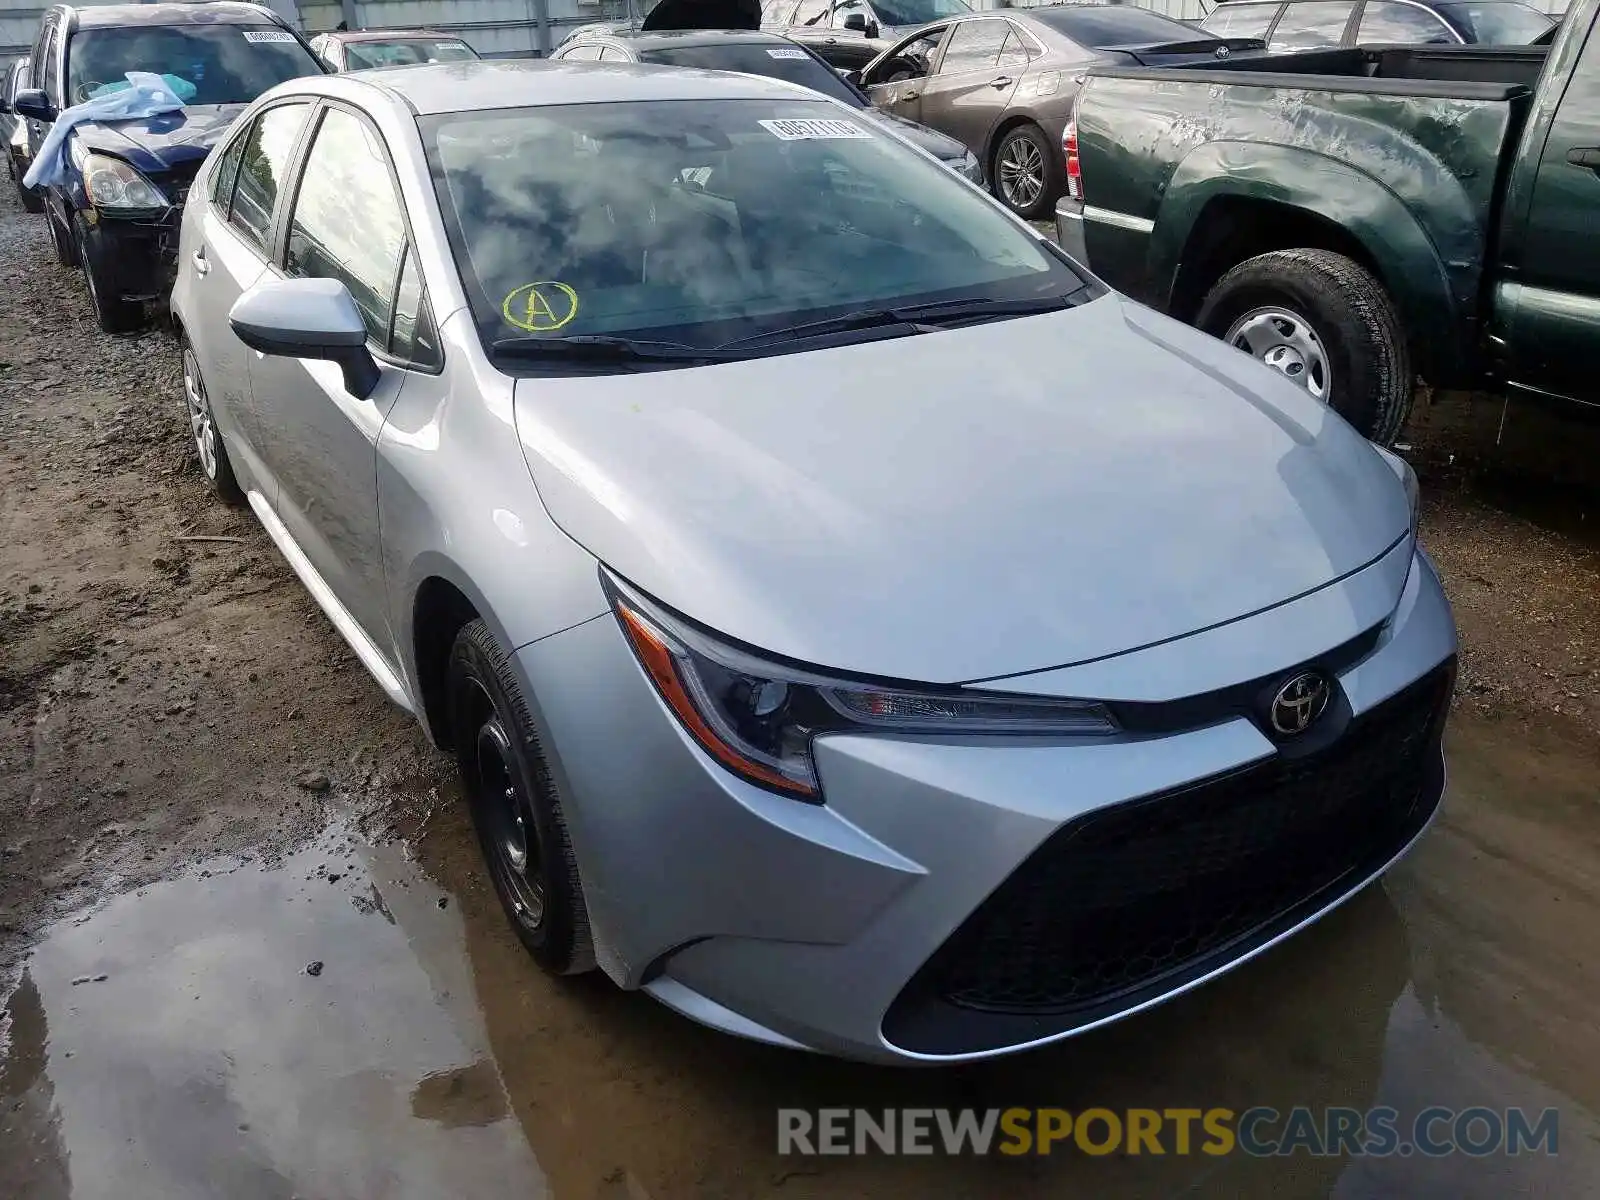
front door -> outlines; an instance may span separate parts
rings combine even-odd
[[[941,26],[920,31],[899,43],[863,77],[862,84],[874,106],[907,120],[921,123],[922,93],[931,76],[939,47],[949,27]]]
[[[251,354],[250,379],[265,455],[278,483],[276,508],[279,519],[336,597],[377,645],[391,645],[379,535],[375,447],[379,432],[408,375],[386,361],[397,282],[408,239],[402,204],[395,190],[387,154],[376,131],[354,111],[332,105],[324,110],[303,160],[303,172],[287,218],[283,273],[289,277],[335,278],[347,286],[368,328],[369,348],[380,359],[381,379],[371,395],[359,399],[346,391],[339,367],[327,361]]]
[[[947,42],[935,74],[925,82],[922,97],[922,122],[959,140],[976,154],[984,154],[989,133],[1004,113],[1026,67],[1026,53],[1020,54],[1020,64],[1002,64],[1002,54],[1012,33],[1010,23],[1000,17],[967,19],[956,24]]]
[[[1514,284],[1501,287],[1501,303],[1511,311],[1508,354],[1510,383],[1530,392],[1600,404],[1600,247],[1594,231],[1600,220],[1600,25],[1592,27],[1553,118],[1539,160],[1521,243],[1522,251]]]

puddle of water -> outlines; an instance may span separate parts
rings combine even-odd
[[[1600,964],[1600,755],[1522,729],[1459,721],[1451,730],[1452,789],[1445,815],[1412,861],[1316,929],[1253,966],[1151,1014],[1039,1053],[951,1070],[887,1070],[788,1053],[715,1035],[597,977],[553,982],[539,974],[507,930],[481,875],[462,813],[440,812],[426,844],[430,866],[454,899],[441,911],[439,887],[389,849],[350,844],[341,829],[273,871],[250,867],[154,887],[48,932],[10,1003],[11,1049],[0,1067],[0,1195],[31,1197],[529,1197],[630,1200],[700,1197],[1013,1197],[1203,1195],[1294,1197],[1584,1195],[1600,1177],[1600,1032],[1592,1017]],[[775,1151],[778,1107],[1208,1107],[1393,1106],[1407,1115],[1430,1105],[1560,1109],[1560,1155],[1380,1159],[1087,1157],[1072,1149],[1046,1159],[780,1158]]]
[[[509,1109],[476,1012],[457,910],[437,906],[441,892],[392,849],[367,847],[337,826],[274,870],[217,861],[200,874],[115,899],[90,915],[55,925],[32,955],[10,1004],[10,1053],[0,1069],[0,1195],[20,1197],[228,1197],[232,1200],[357,1197],[488,1197],[545,1195],[542,1176]]]

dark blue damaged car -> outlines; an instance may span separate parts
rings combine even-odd
[[[326,72],[303,39],[269,8],[247,3],[157,4],[79,8],[59,5],[46,11],[32,54],[30,86],[19,91],[13,104],[35,154],[62,112],[125,85],[127,71],[159,74],[185,106],[156,116],[77,123],[66,143],[61,175],[41,189],[52,242],[62,265],[82,267],[98,322],[108,332],[130,331],[144,323],[146,302],[166,300],[175,268],[180,215],[189,186],[205,157],[248,103],[280,81]]]

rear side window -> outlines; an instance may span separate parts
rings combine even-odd
[[[211,175],[210,197],[213,204],[226,213],[229,208],[247,136],[240,134],[235,136],[221,154],[216,168]]]
[[[1151,46],[1201,40],[1195,27],[1144,9],[1120,5],[1069,5],[1031,10],[1028,15],[1055,29],[1080,45],[1094,49],[1123,46]]]
[[[1004,20],[986,19],[958,23],[952,34],[939,68],[939,75],[949,75],[994,67],[1010,32],[1010,27]]]
[[[1432,13],[1410,4],[1396,3],[1391,0],[1368,0],[1359,24],[1357,38],[1357,43],[1453,44],[1458,41],[1444,21]]]
[[[403,211],[391,177],[388,161],[373,132],[354,114],[336,108],[327,110],[308,153],[290,224],[286,269],[289,275],[337,279],[349,288],[374,343],[386,345],[398,271],[407,239]]]
[[[1311,0],[1289,4],[1273,32],[1269,45],[1270,52],[1281,52],[1339,46],[1354,5],[1350,0]]]
[[[1263,38],[1270,24],[1281,6],[1277,4],[1224,3],[1218,6],[1202,23],[1202,28],[1207,32],[1223,38]]]
[[[795,5],[794,0],[770,0],[762,9],[762,24],[767,25],[780,25],[788,23],[788,18]]]
[[[1027,65],[1033,56],[1030,45],[1024,37],[1014,29],[1009,32],[1000,54],[998,65],[1022,67]]]
[[[260,115],[245,142],[231,208],[230,221],[245,238],[264,251],[268,248],[274,208],[290,159],[310,109],[309,103],[294,103],[271,108]]]

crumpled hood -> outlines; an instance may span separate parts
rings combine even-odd
[[[755,30],[761,27],[762,6],[759,0],[660,0],[641,23],[641,29],[647,31],[674,30]]]
[[[862,116],[890,127],[898,134],[933,156],[945,161],[962,161],[968,151],[964,144],[938,131],[881,109],[869,107],[860,110]]]
[[[154,175],[188,162],[199,162],[224,138],[233,121],[248,106],[244,104],[192,105],[180,110],[145,118],[79,124],[72,133],[89,149],[122,158],[147,175]]]
[[[1372,561],[1408,531],[1409,505],[1395,473],[1351,427],[1280,376],[1215,340],[1112,294],[1069,311],[883,341],[694,369],[517,381],[515,419],[537,488],[554,521],[614,571],[683,614],[735,640],[806,663],[857,673],[948,684],[1092,660],[1228,622],[1317,589]]]

